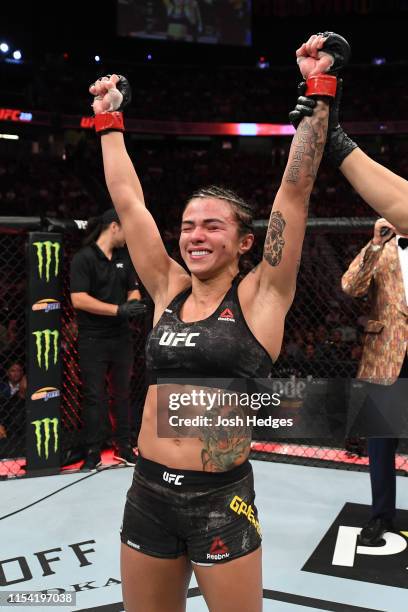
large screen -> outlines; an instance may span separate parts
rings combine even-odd
[[[213,44],[240,45],[251,45],[251,0],[118,0],[118,35],[125,36],[165,40]]]

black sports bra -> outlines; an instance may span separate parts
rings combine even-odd
[[[146,345],[146,364],[149,384],[155,384],[158,378],[251,378],[266,378],[270,373],[273,363],[267,352],[253,335],[244,318],[237,294],[239,280],[235,279],[231,287],[214,313],[207,318],[196,322],[183,322],[179,315],[181,308],[191,291],[191,287],[176,296],[167,307],[156,325],[149,334]]]

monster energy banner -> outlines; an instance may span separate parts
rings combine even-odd
[[[27,375],[28,385],[26,401],[27,418],[26,423],[26,438],[27,472],[50,473],[59,471],[61,433],[60,424],[61,364],[61,310],[62,288],[61,272],[62,262],[62,238],[60,234],[48,233],[30,233],[28,244],[28,275],[29,281],[28,294],[27,333]]]

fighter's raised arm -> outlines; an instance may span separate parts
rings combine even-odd
[[[308,212],[309,200],[325,145],[329,112],[329,102],[335,97],[337,76],[324,73],[333,68],[335,72],[347,62],[349,50],[347,42],[336,34],[329,35],[314,35],[298,49],[297,56],[300,69],[307,82],[307,92],[315,101],[314,112],[309,116],[305,116],[298,124],[297,131],[292,142],[287,163],[280,187],[273,204],[265,241],[262,261],[254,273],[243,280],[243,286],[257,284],[253,291],[254,299],[248,309],[248,320],[260,338],[265,336],[265,328],[272,329],[266,322],[274,317],[274,331],[266,341],[271,354],[279,355],[284,319],[295,295],[297,274],[300,262]],[[321,52],[324,47],[329,52]],[[336,43],[331,47],[331,40]]]
[[[341,80],[339,80],[336,98],[330,109],[329,123],[325,155],[330,163],[340,170],[355,190],[362,198],[370,206],[382,217],[387,219],[397,230],[401,234],[408,234],[408,181],[372,159],[346,134],[339,122],[339,115],[343,84]],[[301,118],[308,115],[315,106],[316,102],[302,92],[296,106],[289,116],[295,127]]]
[[[93,104],[96,131],[101,135],[104,171],[106,182],[109,192],[125,233],[126,241],[135,268],[143,284],[155,303],[167,300],[168,291],[175,293],[184,288],[190,283],[189,276],[179,264],[169,257],[164,245],[155,221],[145,205],[142,187],[133,164],[127,152],[123,135],[124,127],[122,110],[130,102],[131,96],[129,83],[124,77],[113,74],[98,80],[90,87],[90,93],[95,96]]]

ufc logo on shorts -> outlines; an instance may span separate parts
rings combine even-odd
[[[163,480],[171,484],[172,483],[179,486],[183,484],[182,483],[181,480],[185,477],[182,475],[178,475],[170,473],[164,470],[163,475]]]
[[[160,345],[169,346],[176,346],[180,344],[184,346],[192,347],[196,346],[196,342],[192,342],[193,337],[201,335],[198,332],[194,333],[186,333],[164,332],[159,342]]]

